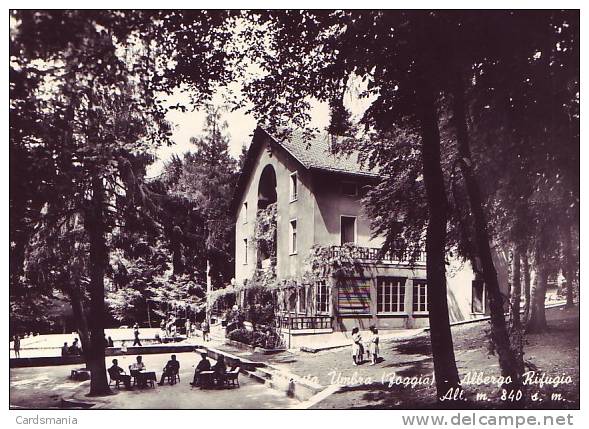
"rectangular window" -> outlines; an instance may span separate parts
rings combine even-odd
[[[358,187],[356,183],[350,182],[342,182],[341,187],[341,191],[343,195],[348,196],[357,196],[358,194]]]
[[[291,202],[297,200],[298,194],[298,184],[297,173],[295,172],[290,175],[290,200]]]
[[[297,292],[296,287],[291,287],[293,288],[289,288],[286,290],[287,300],[287,308],[288,312],[293,313],[297,312],[296,311],[297,305]]]
[[[317,314],[329,314],[330,310],[329,291],[326,281],[322,280],[315,283],[316,301],[316,310]]]
[[[297,252],[297,221],[298,220],[294,219],[290,221],[290,228],[289,253],[292,254],[296,254]]]
[[[246,264],[248,263],[248,241],[247,239],[243,239],[244,247],[244,259],[243,263]]]
[[[298,308],[297,312],[300,314],[305,314],[306,312],[306,287],[305,285],[301,285],[298,290],[298,299],[297,304],[298,302]]]
[[[377,313],[385,313],[404,312],[405,310],[404,304],[405,298],[405,278],[379,278],[377,285]]]
[[[356,217],[350,216],[341,216],[340,221],[340,229],[341,245],[348,243],[356,243]]]
[[[242,219],[244,224],[247,223],[247,215],[248,203],[246,202],[243,203],[242,215]]]
[[[427,284],[425,280],[419,280],[413,279],[413,312],[428,312],[428,303]]]

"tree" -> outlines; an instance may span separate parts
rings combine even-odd
[[[43,74],[44,82],[39,87],[41,102],[36,106],[36,113],[41,115],[47,125],[35,140],[27,139],[22,144],[28,148],[42,147],[43,153],[35,159],[43,165],[49,165],[48,174],[38,177],[41,182],[49,183],[50,194],[46,196],[44,218],[53,228],[77,215],[82,222],[89,245],[88,269],[90,305],[89,318],[90,342],[86,353],[87,363],[92,373],[90,395],[109,393],[104,360],[104,278],[108,257],[107,237],[116,222],[112,206],[119,192],[118,173],[118,161],[135,151],[146,147],[145,142],[164,137],[167,130],[162,121],[162,111],[145,109],[145,104],[150,102],[150,94],[146,90],[145,80],[139,80],[140,84],[133,84],[130,78],[132,66],[138,71],[141,64],[127,62],[117,55],[117,44],[111,28],[100,24],[118,24],[116,18],[98,13],[94,15],[90,12],[48,12],[16,11],[17,31],[12,41],[19,55],[12,58],[15,62]],[[61,35],[56,39],[47,37],[46,31]]]
[[[226,196],[231,194],[237,179],[237,162],[228,152],[229,140],[225,133],[228,125],[222,119],[222,109],[207,106],[205,123],[202,136],[190,138],[195,150],[185,154],[183,160],[177,160],[178,166],[170,164],[166,167],[166,174],[172,173],[172,168],[178,168],[177,178],[166,185],[168,191],[171,195],[187,199],[193,209],[199,216],[202,223],[202,238],[200,242],[204,244],[200,251],[207,263],[207,267],[200,267],[200,272],[205,272],[213,287],[218,288],[226,285],[233,275],[233,250],[234,245],[233,222],[229,209],[230,199]]]
[[[419,137],[421,157],[406,158],[421,163],[427,208],[427,226],[426,241],[428,281],[430,293],[430,321],[434,362],[439,397],[443,396],[451,389],[459,386],[450,329],[446,293],[445,264],[447,202],[441,165],[438,104],[441,79],[436,77],[439,46],[436,42],[437,33],[431,31],[432,18],[425,13],[404,13],[335,11],[331,12],[285,11],[263,13],[253,19],[256,27],[262,21],[264,39],[260,40],[255,29],[245,31],[252,51],[251,57],[260,58],[260,65],[268,73],[245,84],[245,90],[253,102],[256,114],[277,133],[285,126],[307,126],[309,97],[332,103],[332,131],[340,134],[346,127],[347,118],[341,107],[342,94],[346,92],[348,80],[358,76],[368,82],[365,95],[375,95],[376,99],[365,113],[361,123],[384,136],[405,128],[407,134]],[[387,232],[387,246],[399,240],[399,218],[379,229]],[[420,243],[410,243],[416,248]]]
[[[89,245],[90,344],[87,361],[92,373],[90,395],[109,393],[105,369],[103,339],[105,318],[104,281],[108,268],[109,240],[114,228],[125,228],[131,211],[148,218],[154,203],[145,197],[147,188],[140,179],[144,164],[136,162],[136,155],[148,155],[157,145],[169,141],[170,131],[163,118],[164,111],[155,91],[171,92],[187,76],[171,72],[167,64],[173,60],[178,68],[190,68],[190,86],[195,99],[210,97],[212,81],[224,80],[227,76],[225,64],[227,56],[222,49],[201,49],[223,46],[215,43],[229,33],[214,30],[227,19],[227,13],[206,11],[179,13],[162,11],[14,11],[11,38],[11,64],[14,71],[26,70],[25,74],[40,76],[39,83],[17,93],[23,96],[36,95],[30,99],[37,102],[30,108],[20,100],[14,103],[15,108],[30,114],[24,121],[38,121],[42,117],[44,125],[35,136],[22,132],[14,138],[22,140],[13,146],[21,148],[48,170],[37,177],[37,183],[49,183],[49,192],[40,205],[47,207],[46,216],[50,225],[57,225],[64,219],[77,215],[81,216]],[[187,33],[191,34],[189,45],[183,44]],[[35,82],[26,76],[20,81]]]

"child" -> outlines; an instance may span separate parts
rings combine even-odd
[[[372,361],[370,365],[374,365],[378,362],[379,346],[379,340],[378,331],[375,326],[370,326],[371,336],[369,340],[370,341],[369,346],[369,353],[371,357],[371,361]]]
[[[362,339],[358,327],[354,327],[352,331],[352,338],[353,342],[352,347],[352,356],[354,366],[361,364],[363,360],[364,348],[362,344]]]

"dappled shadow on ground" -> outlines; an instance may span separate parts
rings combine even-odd
[[[415,383],[413,387],[409,379],[406,384],[386,383],[392,373],[401,378],[416,379],[432,376],[433,368],[429,335],[418,336],[408,340],[384,343],[381,349],[386,359],[386,364],[372,367],[370,371],[360,368],[360,375],[373,377],[373,383],[343,387],[325,400],[317,404],[314,408],[331,409],[353,408],[358,409],[467,409],[579,409],[579,309],[547,309],[549,329],[545,332],[526,336],[525,358],[539,368],[538,376],[562,377],[564,382],[556,386],[548,384],[533,383],[525,387],[523,402],[511,401],[498,385],[490,382],[481,384],[464,382],[468,376],[479,372],[487,376],[497,377],[501,374],[497,357],[488,355],[486,330],[489,323],[458,326],[452,329],[457,365],[464,389],[464,401],[436,403],[436,386]]]
[[[431,355],[431,349],[430,338],[423,336],[417,337],[411,340],[405,340],[405,341],[396,343],[393,348],[395,352],[407,355]]]

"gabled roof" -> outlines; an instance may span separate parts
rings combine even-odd
[[[378,172],[363,167],[358,160],[359,153],[344,154],[334,154],[331,148],[331,138],[327,133],[316,135],[311,138],[307,138],[302,131],[293,131],[288,139],[277,139],[258,125],[254,133],[253,139],[248,151],[236,188],[231,207],[234,214],[238,203],[244,191],[249,177],[255,165],[255,160],[260,147],[269,141],[272,146],[282,149],[307,170],[317,170],[334,173],[374,178],[379,176]]]
[[[362,166],[358,160],[359,153],[355,152],[350,154],[334,154],[331,148],[331,138],[327,133],[316,135],[310,139],[306,138],[303,132],[299,131],[294,131],[289,139],[280,141],[274,140],[285,149],[298,161],[307,169],[314,169],[361,176],[378,177],[378,173]]]

